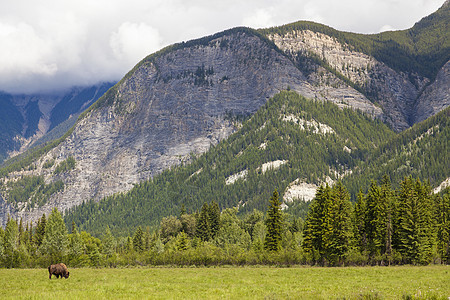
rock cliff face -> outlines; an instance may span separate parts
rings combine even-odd
[[[417,100],[414,106],[414,112],[413,119],[414,123],[420,122],[437,113],[450,105],[450,61],[448,61],[442,68],[437,75],[435,81],[431,84],[425,88],[423,92]]]
[[[421,90],[430,79],[416,76],[417,87],[411,82],[406,74],[396,72],[383,63],[366,54],[350,50],[352,46],[340,43],[334,38],[321,33],[305,30],[301,31],[293,31],[283,35],[273,34],[268,37],[281,49],[296,61],[299,55],[315,55],[324,61],[332,68],[347,78],[362,90],[366,95],[370,95],[371,100],[380,104],[383,109],[385,120],[397,131],[404,130],[416,122],[427,118],[438,112],[449,105],[448,100],[449,90],[448,63],[442,68],[435,83],[428,87],[424,94],[420,96]],[[435,101],[433,107],[428,106],[432,97]]]

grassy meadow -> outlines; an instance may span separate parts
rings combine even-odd
[[[0,269],[1,292],[0,299],[60,299],[68,297],[68,299],[140,299],[144,298],[159,299],[213,299],[217,298],[238,299],[387,299],[448,299],[450,295],[450,266],[427,266],[421,267],[402,266],[398,267],[355,267],[333,268],[297,267],[286,268],[264,267],[177,268],[134,268],[110,269],[70,268],[70,279],[48,279],[47,269]]]

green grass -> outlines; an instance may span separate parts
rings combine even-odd
[[[0,269],[0,281],[2,285],[0,292],[0,299],[42,299],[64,298],[75,299],[125,299],[133,298],[170,299],[213,299],[218,298],[239,299],[398,299],[409,297],[408,299],[447,299],[450,295],[450,266],[433,266],[417,267],[404,266],[400,267],[362,267],[328,268],[301,267],[289,268],[254,267],[188,268],[148,268],[106,269],[70,268],[70,279],[48,279],[47,269]]]

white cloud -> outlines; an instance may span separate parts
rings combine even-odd
[[[124,22],[126,23],[121,24],[117,31],[115,31],[111,34],[110,43],[111,48],[117,60],[124,62],[126,67],[131,68],[137,61],[137,59],[141,59],[149,54],[154,52],[161,48],[161,38],[158,31],[150,26],[142,22],[138,24],[136,23]]]
[[[444,0],[251,0],[244,1],[238,0],[221,1],[211,0],[82,0],[72,1],[50,0],[31,1],[25,0],[0,0],[0,90],[12,92],[32,92],[41,89],[53,89],[82,84],[92,84],[99,81],[118,80],[144,57],[159,49],[172,43],[189,40],[237,26],[248,26],[256,28],[276,26],[300,20],[310,20],[326,24],[340,30],[368,33],[377,32],[381,29],[395,30],[408,28],[425,16],[431,13],[443,4]]]
[[[275,26],[276,24],[273,19],[272,13],[269,11],[272,9],[258,9],[257,11],[252,14],[248,16],[243,18],[243,24],[248,27],[255,28],[265,28]]]

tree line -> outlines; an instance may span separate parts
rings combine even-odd
[[[33,225],[9,218],[5,229],[0,229],[0,266],[8,268],[25,267],[43,267],[49,264],[64,261],[68,266],[75,267],[89,266],[94,267],[106,266],[111,267],[135,265],[251,265],[255,264],[288,265],[298,264],[326,266],[357,265],[383,265],[445,263],[450,263],[450,194],[448,190],[442,194],[432,194],[428,184],[412,177],[405,178],[398,189],[392,189],[389,177],[384,176],[380,183],[372,181],[365,193],[360,191],[355,203],[350,202],[350,195],[342,183],[338,182],[333,186],[324,185],[319,188],[304,220],[282,210],[278,192],[274,190],[265,213],[256,209],[242,216],[237,215],[237,208],[220,209],[216,201],[204,202],[200,210],[189,212],[183,206],[178,215],[164,217],[154,231],[139,225],[132,235],[121,237],[114,236],[108,228],[96,238],[87,232],[79,230],[73,222],[69,234],[61,213],[55,208],[47,218],[45,214]]]

